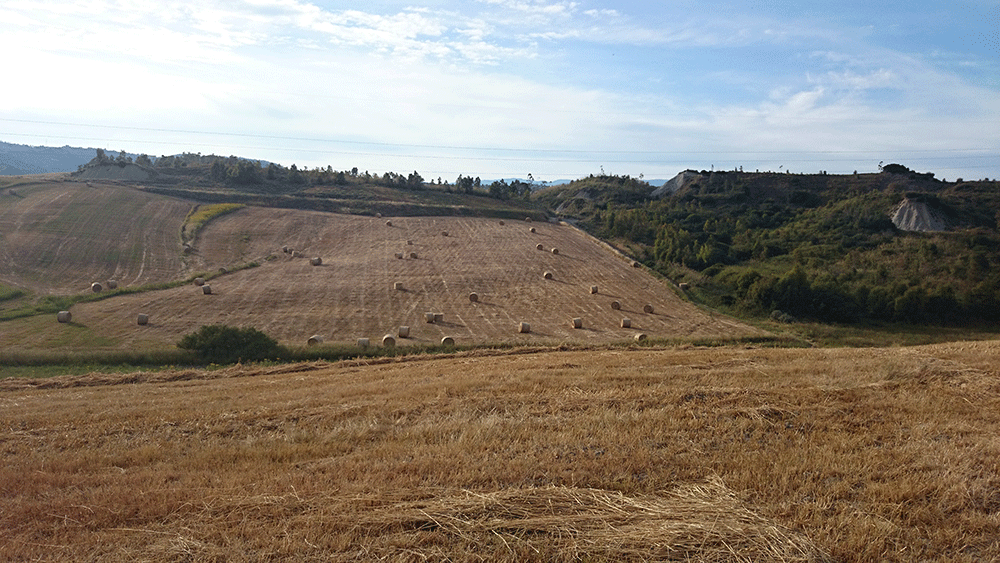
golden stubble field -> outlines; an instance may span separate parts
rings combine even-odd
[[[0,380],[0,559],[7,561],[907,561],[991,561],[1000,556],[1000,342],[972,342],[898,349],[633,348],[479,350],[445,356],[146,373]]]
[[[120,187],[89,188],[70,184],[42,189],[33,198],[34,208],[65,219],[15,227],[34,215],[20,199],[1,226],[27,241],[29,232],[39,241],[51,224],[68,224],[66,217],[83,216],[63,233],[67,261],[77,268],[53,269],[46,287],[80,287],[77,293],[88,291],[94,271],[86,257],[101,250],[125,253],[115,233],[128,232],[136,217],[105,212],[100,226],[84,212],[96,214],[103,196],[108,206],[126,198],[135,207],[150,198],[161,208],[152,232],[160,242],[128,254],[138,260],[121,267],[146,282],[184,279],[196,272],[231,271],[210,280],[211,295],[194,285],[125,295],[72,306],[73,323],[60,324],[51,316],[13,320],[0,325],[0,346],[15,350],[171,348],[183,336],[208,323],[257,328],[287,345],[302,346],[315,334],[328,343],[353,344],[364,337],[377,346],[385,335],[392,335],[399,346],[436,344],[451,336],[459,346],[501,342],[526,344],[597,343],[632,340],[639,332],[658,339],[738,338],[766,333],[726,317],[703,311],[681,298],[678,290],[572,226],[564,224],[461,217],[364,217],[286,209],[248,208],[214,219],[200,232],[190,253],[183,253],[179,235],[185,212],[195,204]],[[442,321],[426,323],[425,313],[443,313]],[[73,202],[74,212],[58,206],[62,199]],[[149,315],[149,325],[137,325],[138,314]],[[173,264],[173,269],[149,265],[155,255],[157,264]],[[251,262],[260,266],[236,271],[237,266]],[[522,321],[530,326],[530,333],[518,332]],[[408,337],[400,337],[400,326],[410,328]],[[323,259],[319,267],[309,264],[314,256]],[[110,266],[96,281],[111,276]],[[574,328],[572,319],[581,319],[582,328]],[[621,319],[629,319],[631,326],[623,329]]]

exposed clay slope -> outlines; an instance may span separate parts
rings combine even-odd
[[[933,232],[946,230],[947,226],[944,220],[928,206],[926,202],[905,198],[891,214],[891,219],[895,226],[901,230],[908,231]]]

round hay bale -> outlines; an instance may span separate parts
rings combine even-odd
[[[536,249],[539,250],[544,250],[544,247],[542,243],[538,243],[536,246]]]
[[[293,251],[292,254],[293,257],[296,258],[302,257],[304,255],[299,251]]]
[[[434,321],[435,323],[439,323],[444,321],[444,313],[438,312],[434,314]]]
[[[196,277],[193,281],[194,285],[199,286],[203,286],[205,283],[205,279],[202,277]]]
[[[317,266],[322,265],[322,259],[319,257],[314,257],[310,259],[310,264],[314,266]]]
[[[442,234],[443,237],[447,237],[449,236],[449,232],[447,231],[443,231]]]
[[[406,243],[408,245],[412,245],[414,244],[412,240],[407,240]]]
[[[434,323],[435,319],[435,316],[433,312],[425,312],[425,319],[427,323]]]
[[[375,215],[376,218],[380,219],[382,218],[382,214],[378,212]]]
[[[612,310],[619,310],[621,309],[621,305],[620,301],[615,300],[617,301],[612,301],[611,306]]]
[[[685,282],[682,282],[678,284],[679,289],[683,291],[687,291],[689,288],[689,283]]]
[[[652,314],[654,310],[653,306],[649,304],[645,304],[643,308],[643,312],[647,314]]]
[[[109,280],[106,282],[108,289],[113,290],[117,289],[118,285],[116,280]]]
[[[402,282],[394,282],[393,285],[393,289],[397,291],[401,290],[403,289],[403,285]]]
[[[398,259],[402,259],[404,258],[404,254],[402,253],[395,253],[395,258]]]
[[[57,315],[57,321],[60,323],[67,323],[71,322],[72,314],[68,311],[59,311]]]
[[[641,266],[641,264],[637,261],[632,261],[631,264],[633,268],[640,268]]]
[[[206,284],[202,286],[203,294],[208,295],[212,294],[212,290],[210,285]]]
[[[229,272],[228,271],[227,268],[223,267],[220,267],[218,271],[220,275],[221,274],[225,274]]]
[[[529,224],[532,220],[530,216],[529,216],[525,218],[525,222],[529,222]]]
[[[621,321],[621,328],[631,328],[631,320],[628,318],[622,318]]]
[[[392,227],[392,223],[391,220],[389,220],[385,222],[385,225],[389,227]]]
[[[526,334],[531,332],[531,328],[529,323],[525,322],[520,322],[519,324],[519,328],[518,332],[524,334]]]
[[[396,343],[395,338],[391,335],[388,334],[383,336],[382,341],[382,347],[394,347]]]
[[[642,342],[646,340],[647,340],[647,335],[643,333],[638,333],[634,336],[634,340],[637,342]]]
[[[287,245],[286,245],[282,247],[283,254],[284,253],[288,253],[289,251],[289,249]]]
[[[505,223],[503,220],[500,220],[498,224],[502,226],[506,224]]]
[[[543,278],[546,279],[553,279],[553,275],[552,272],[546,271],[545,273],[544,271]]]
[[[529,230],[530,233],[536,233],[536,231],[535,227],[531,227]]]
[[[449,336],[446,336],[441,339],[441,345],[450,347],[455,345],[455,342],[454,338]]]
[[[366,348],[370,346],[370,342],[369,338],[358,338],[357,342],[357,346],[360,348]]]
[[[598,286],[594,285],[593,285],[591,286],[590,287],[590,294],[597,294],[598,292]]]
[[[137,316],[137,324],[141,326],[149,325],[148,324],[149,320],[149,316],[147,314],[139,313]]]
[[[313,335],[307,339],[307,346],[315,346],[321,344],[323,341],[323,337],[320,335]]]
[[[556,248],[552,248],[551,253],[555,255],[557,255],[559,254],[559,250]]]
[[[400,338],[408,338],[410,333],[410,329],[409,326],[399,326],[398,331],[397,333]]]
[[[99,292],[103,291],[103,285],[97,282],[93,282],[91,286],[91,290],[95,293],[99,293]]]
[[[415,252],[411,252],[409,255],[410,259],[417,259],[418,257],[417,253]]]
[[[469,298],[470,302],[475,303],[479,302],[479,297],[477,293],[473,292],[469,294]]]
[[[573,318],[572,321],[572,325],[574,329],[581,329],[583,326],[583,322],[582,318]]]

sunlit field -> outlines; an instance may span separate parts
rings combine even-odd
[[[647,348],[481,350],[440,357],[413,357],[256,367],[0,380],[3,461],[0,465],[0,559],[12,561],[379,561],[984,561],[1000,559],[1000,342],[869,349]]]

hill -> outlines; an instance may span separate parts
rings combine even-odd
[[[119,287],[104,299],[72,305],[73,323],[59,324],[52,313],[8,320],[0,334],[0,346],[18,349],[118,349],[171,347],[184,335],[207,323],[253,326],[286,343],[302,345],[314,334],[329,342],[353,343],[362,336],[376,343],[386,334],[398,335],[400,325],[410,327],[409,338],[398,338],[399,344],[433,344],[450,335],[460,344],[499,342],[547,343],[562,342],[596,343],[629,339],[639,332],[658,338],[726,338],[764,334],[726,317],[706,313],[680,298],[675,288],[572,226],[549,222],[468,217],[376,217],[250,206],[210,220],[184,247],[181,230],[200,204],[125,185],[60,181],[19,185],[15,195],[0,195],[0,226],[5,242],[0,281],[38,296],[87,295],[93,282],[116,281]],[[193,284],[176,285],[197,275],[209,278],[212,294]],[[23,306],[31,296],[0,303],[0,312]],[[426,323],[426,312],[445,314],[441,321]],[[149,314],[149,325],[137,326],[137,314]],[[530,333],[518,333],[520,322],[530,323]],[[156,290],[133,292],[139,286],[152,284]],[[572,328],[573,318],[582,319],[582,328]],[[309,264],[314,256],[323,259],[319,266]],[[632,327],[620,326],[626,316]]]
[[[1000,316],[1000,237],[996,228],[1000,211],[1000,183],[988,180],[943,182],[930,173],[918,173],[892,163],[876,174],[828,175],[685,171],[661,190],[629,177],[594,177],[538,192],[538,201],[639,258],[644,264],[675,280],[690,283],[695,297],[732,313],[853,323],[890,320],[929,324],[966,324],[992,321]]]
[[[75,171],[80,166],[88,162],[94,155],[95,149],[89,148],[32,146],[0,142],[0,176],[11,176]]]

